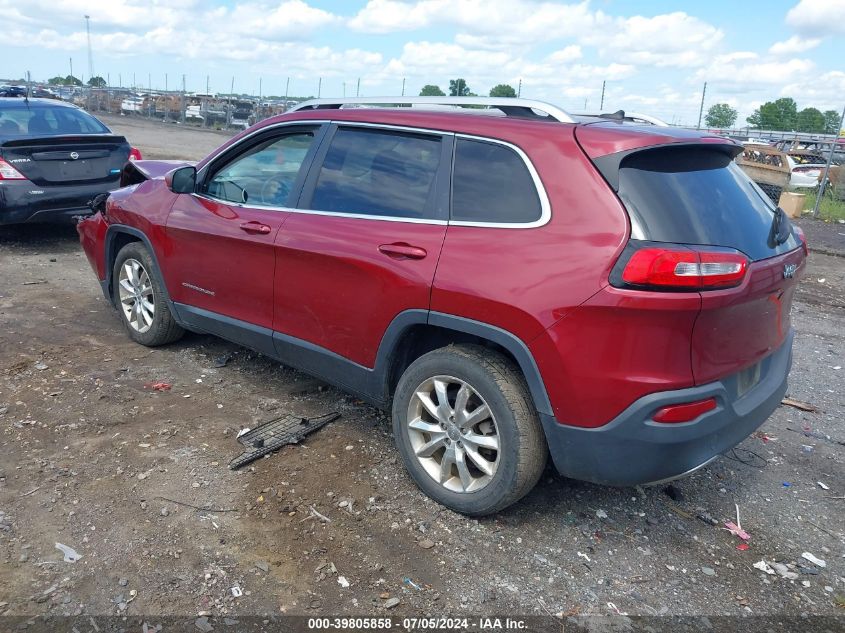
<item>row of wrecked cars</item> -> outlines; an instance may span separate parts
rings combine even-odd
[[[735,161],[777,204],[782,192],[791,191],[802,193],[818,189],[824,174],[826,163],[833,147],[833,155],[827,184],[835,197],[845,200],[845,138],[837,141],[787,139],[771,142],[760,139],[751,139],[743,142],[745,150]]]

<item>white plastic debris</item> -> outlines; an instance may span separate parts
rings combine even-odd
[[[252,429],[248,428],[244,428],[239,431],[236,437],[238,438],[247,433]]]
[[[607,519],[608,517],[607,512],[602,509],[596,510],[596,514],[597,518],[602,519]]]
[[[803,558],[822,568],[826,567],[826,562],[818,558],[811,553],[807,552],[802,553],[802,558]]]
[[[60,550],[64,555],[64,562],[69,562],[73,563],[79,560],[82,556],[79,554],[72,548],[63,544],[56,542],[55,544],[55,548]]]
[[[241,597],[243,594],[242,589],[238,586],[232,586],[230,590],[232,594],[235,598]]]
[[[342,587],[347,589],[350,585],[349,581],[344,577],[346,576],[339,576],[337,580],[338,584]]]
[[[764,559],[752,565],[753,567],[770,575],[774,575],[775,573],[774,569],[772,569]]]
[[[817,484],[820,488],[824,490],[828,490],[830,489],[829,486],[820,481],[818,481]]]
[[[590,557],[586,554],[583,553],[579,551],[577,553],[578,556],[583,558],[586,559],[587,562],[591,562],[591,561]]]

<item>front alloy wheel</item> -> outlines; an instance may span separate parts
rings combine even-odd
[[[449,491],[460,493],[474,492],[484,488],[495,475],[499,461],[499,436],[495,418],[487,403],[469,383],[450,376],[438,375],[421,382],[414,391],[408,408],[407,425],[410,443],[417,460],[429,476]]]
[[[142,334],[147,332],[152,325],[155,315],[155,298],[150,277],[142,263],[133,258],[128,258],[121,265],[118,283],[120,306],[128,324],[132,329]]]

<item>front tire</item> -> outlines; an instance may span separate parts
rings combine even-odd
[[[147,248],[139,242],[130,242],[119,251],[114,264],[112,282],[113,301],[118,310],[123,324],[131,339],[145,346],[154,347],[177,341],[185,332],[175,321],[165,298],[166,295],[158,276],[153,259]]]
[[[546,441],[523,376],[510,360],[498,352],[474,345],[452,345],[424,355],[412,363],[403,374],[395,391],[392,410],[394,438],[406,468],[419,487],[434,500],[462,514],[478,516],[494,513],[516,502],[532,489],[543,472],[548,452]]]

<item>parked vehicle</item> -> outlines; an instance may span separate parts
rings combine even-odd
[[[700,468],[747,437],[767,419],[785,394],[792,349],[791,302],[807,256],[802,235],[732,161],[743,148],[727,139],[679,129],[606,120],[580,124],[552,105],[517,98],[389,98],[310,101],[246,130],[194,166],[140,160],[126,170],[122,189],[112,193],[101,211],[78,224],[81,242],[106,296],[115,306],[130,338],[149,347],[173,342],[186,330],[216,334],[322,378],[378,406],[391,408],[395,441],[406,468],[423,492],[459,512],[479,516],[499,510],[523,497],[540,478],[549,453],[561,474],[579,479],[624,486],[674,478]],[[389,105],[474,105],[464,112],[360,106]],[[506,116],[479,116],[484,108],[499,108]]]
[[[123,136],[115,135],[97,119],[79,108],[58,100],[0,98],[0,225],[33,222],[68,220],[74,216],[91,213],[86,204],[96,195],[118,187],[121,170],[131,155],[139,159],[141,154],[129,144]]]
[[[795,160],[793,156],[787,155],[787,160],[790,170],[789,189],[813,189],[818,188],[822,174],[826,165],[825,163],[801,163]]]
[[[27,90],[25,86],[0,86],[0,98],[17,97],[27,97]]]

